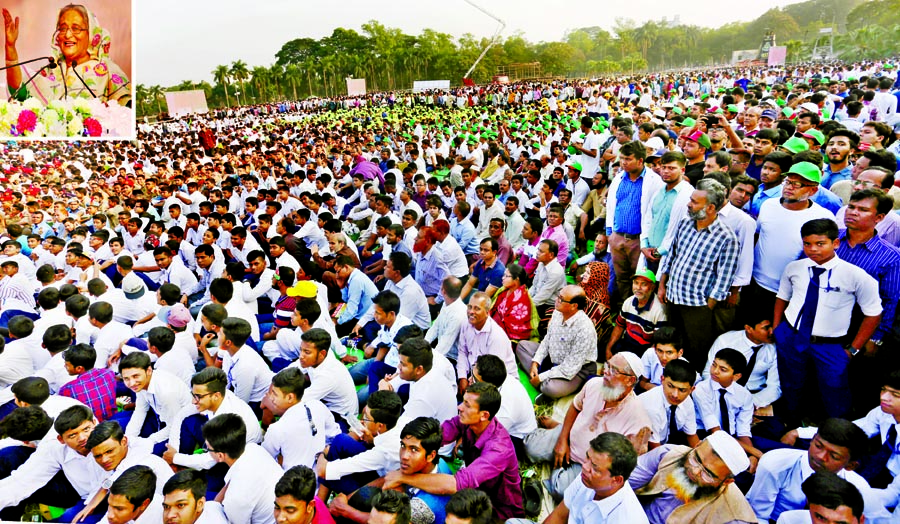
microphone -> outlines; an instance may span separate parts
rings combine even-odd
[[[95,94],[78,73],[75,61],[68,64],[69,66],[75,74],[77,78],[81,81],[82,85],[89,91],[93,98],[97,98],[96,94]]]
[[[17,98],[21,90],[33,81],[43,70],[48,69],[53,69],[57,67],[57,64],[54,58],[48,56],[49,63],[39,69],[25,82],[18,87],[10,96],[7,101],[11,101],[13,98]]]
[[[5,67],[0,67],[0,71],[26,64],[27,64],[42,60],[48,60],[55,68],[56,61],[54,57],[41,57],[29,60],[15,63],[6,65]]]
[[[116,93],[123,88],[131,84],[130,80],[124,83],[106,96],[107,100],[107,101]]]

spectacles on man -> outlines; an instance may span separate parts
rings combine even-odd
[[[795,189],[803,188],[816,187],[819,185],[812,183],[804,183],[799,181],[785,180],[784,184]]]
[[[215,392],[211,392],[203,394],[190,393],[193,398],[193,399],[198,401],[201,400],[206,397],[213,394]]]

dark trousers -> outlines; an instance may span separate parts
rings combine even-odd
[[[620,302],[632,295],[632,285],[631,280],[636,270],[640,255],[640,240],[635,236],[632,238],[628,238],[618,233],[614,233],[609,238],[609,250],[612,256],[613,263],[618,291],[618,299]]]
[[[691,362],[696,371],[702,372],[705,366],[709,349],[718,334],[715,330],[713,323],[713,311],[707,306],[688,306],[669,303],[667,310],[671,324],[681,331],[685,336],[684,353],[684,358]]]
[[[776,347],[778,356],[778,367],[782,390],[779,412],[783,422],[790,428],[798,427],[800,420],[809,412],[801,412],[801,405],[805,392],[813,381],[817,382],[818,393],[828,417],[837,418],[848,418],[850,414],[851,398],[848,373],[850,358],[840,344],[815,344],[802,340],[787,322],[782,322],[775,330]]]
[[[342,433],[335,437],[329,447],[329,451],[326,455],[326,459],[330,461],[352,457],[370,449],[365,443],[356,440],[346,434]],[[340,493],[349,494],[353,492],[380,477],[376,471],[369,471],[347,475],[336,481],[322,480],[321,482],[331,490]]]

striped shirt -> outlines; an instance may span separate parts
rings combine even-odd
[[[675,304],[689,306],[705,306],[709,297],[721,302],[727,298],[729,289],[734,279],[740,252],[740,244],[734,232],[717,217],[715,221],[707,227],[698,230],[692,218],[683,218],[677,227],[671,250],[661,259],[660,274],[669,274],[666,293],[669,300]]]
[[[7,276],[0,280],[0,307],[5,310],[20,310],[34,312],[35,307],[34,287],[23,274],[17,274],[11,277]]]
[[[421,287],[425,293],[426,297],[439,296],[442,283],[448,272],[445,263],[441,259],[439,251],[440,247],[434,246],[425,254],[417,253],[415,265],[415,280]]]
[[[641,214],[642,192],[645,170],[637,180],[633,181],[627,174],[623,176],[617,190],[615,216],[612,232],[619,233],[636,235],[641,233]]]
[[[657,300],[655,294],[651,294],[649,301],[644,307],[640,307],[636,296],[625,300],[616,321],[618,327],[625,330],[626,335],[643,347],[648,347],[651,343],[653,333],[666,322],[666,315],[664,305]]]
[[[852,248],[846,238],[846,230],[839,237],[841,241],[836,253],[839,258],[852,264],[862,269],[878,281],[883,310],[880,324],[872,337],[873,340],[883,340],[891,331],[896,313],[897,303],[897,298],[900,294],[900,250],[888,244],[876,234],[869,240]]]

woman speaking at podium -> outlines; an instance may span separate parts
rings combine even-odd
[[[60,9],[55,30],[51,42],[51,53],[57,64],[55,68],[43,68],[47,63],[36,62],[34,70],[26,64],[7,69],[7,82],[11,96],[22,102],[30,97],[38,98],[45,105],[50,101],[68,98],[97,98],[103,102],[111,101],[130,106],[131,98],[131,85],[119,66],[109,58],[111,41],[109,33],[99,24],[95,16],[85,6],[70,4]],[[19,31],[19,17],[14,18],[5,7],[2,11],[4,20],[6,41],[5,56],[7,66],[20,61],[16,47]],[[23,85],[33,74],[40,71],[30,83]]]

